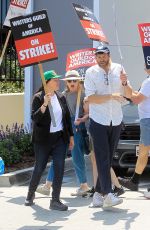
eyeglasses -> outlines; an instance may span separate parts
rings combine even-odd
[[[108,74],[104,74],[104,84],[108,86],[109,84]]]
[[[76,83],[78,81],[76,80],[67,80],[68,83],[72,83],[70,82]]]

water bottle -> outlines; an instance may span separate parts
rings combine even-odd
[[[0,156],[0,175],[4,174],[4,162],[2,158]]]

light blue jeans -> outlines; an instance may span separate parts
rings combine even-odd
[[[48,173],[47,177],[47,181],[52,182],[53,182],[54,174],[54,170],[53,166],[54,168],[53,164],[53,160],[52,160]]]
[[[74,124],[74,118],[72,118],[72,123],[74,134],[74,147],[72,151],[71,150],[72,159],[76,175],[77,179],[79,183],[80,184],[85,183],[87,182],[86,173],[86,169],[84,155],[84,145],[83,136],[81,130],[83,128],[85,128],[83,123],[77,128]],[[53,161],[52,163],[49,170],[47,178],[47,181],[53,181],[54,174],[53,167]]]

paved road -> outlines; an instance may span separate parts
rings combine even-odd
[[[150,178],[150,175],[146,174],[143,176],[142,181],[140,188],[140,192],[126,192],[123,196],[124,200],[123,204],[120,205],[113,208],[108,211],[104,211],[100,208],[89,208],[89,204],[92,202],[91,198],[74,198],[70,196],[70,193],[76,189],[76,183],[74,174],[73,170],[65,173],[63,186],[62,191],[62,200],[69,206],[69,210],[67,212],[63,212],[53,211],[49,210],[49,197],[43,196],[39,194],[36,194],[35,205],[31,207],[24,206],[24,201],[27,191],[27,185],[21,186],[15,186],[8,188],[0,188],[0,230],[56,230],[60,229],[65,230],[119,230],[125,229],[126,230],[130,229],[133,230],[150,230],[150,200],[146,200],[143,196],[143,192],[146,188],[145,187],[149,184],[148,177]],[[91,168],[87,159],[88,165],[88,178],[91,183]]]

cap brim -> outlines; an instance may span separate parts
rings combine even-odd
[[[104,53],[108,54],[110,52],[106,51],[98,51],[94,53],[96,54],[101,53],[101,54]]]
[[[61,77],[63,76],[61,75],[57,75],[54,77],[50,79],[62,78]]]

